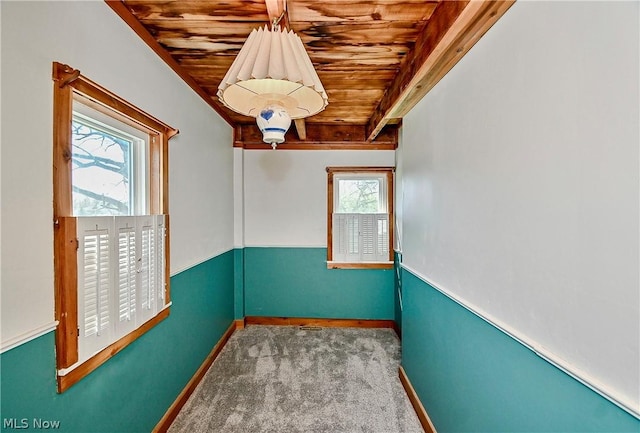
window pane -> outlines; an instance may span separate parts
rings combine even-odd
[[[72,123],[72,167],[73,211],[75,216],[116,215],[130,215],[131,211],[131,154],[133,142],[118,136],[114,133],[90,124],[75,116]]]
[[[338,192],[339,196],[337,213],[379,213],[383,207],[380,202],[380,179],[338,179],[339,190]]]

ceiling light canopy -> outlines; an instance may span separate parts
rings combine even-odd
[[[290,124],[292,119],[300,119],[317,114],[329,104],[327,95],[300,38],[292,31],[281,31],[279,26],[274,26],[270,31],[267,26],[252,31],[218,88],[218,97],[225,106],[238,113],[257,118],[265,142],[274,145],[284,142],[284,135]]]

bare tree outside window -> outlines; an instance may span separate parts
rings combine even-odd
[[[337,213],[376,213],[380,212],[380,182],[376,179],[339,179],[339,200]]]
[[[72,183],[74,216],[86,216],[127,215],[131,214],[131,153],[133,142],[83,121],[75,116],[72,125]]]

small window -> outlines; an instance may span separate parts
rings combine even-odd
[[[60,63],[53,63],[54,94],[54,118],[53,187],[55,292],[57,328],[56,333],[56,348],[58,391],[63,392],[169,315],[170,300],[168,259],[169,255],[168,176],[168,141],[177,131],[84,77],[76,70]]]
[[[392,194],[393,182],[393,168],[380,168],[328,167],[328,268],[388,268],[392,266],[393,258],[392,244],[393,208]]]

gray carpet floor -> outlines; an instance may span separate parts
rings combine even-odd
[[[279,432],[341,432],[402,433],[423,432],[415,413],[398,378],[400,342],[391,329],[321,328],[311,329],[281,326],[249,326],[234,333],[183,408],[169,429],[169,433],[230,432]]]

